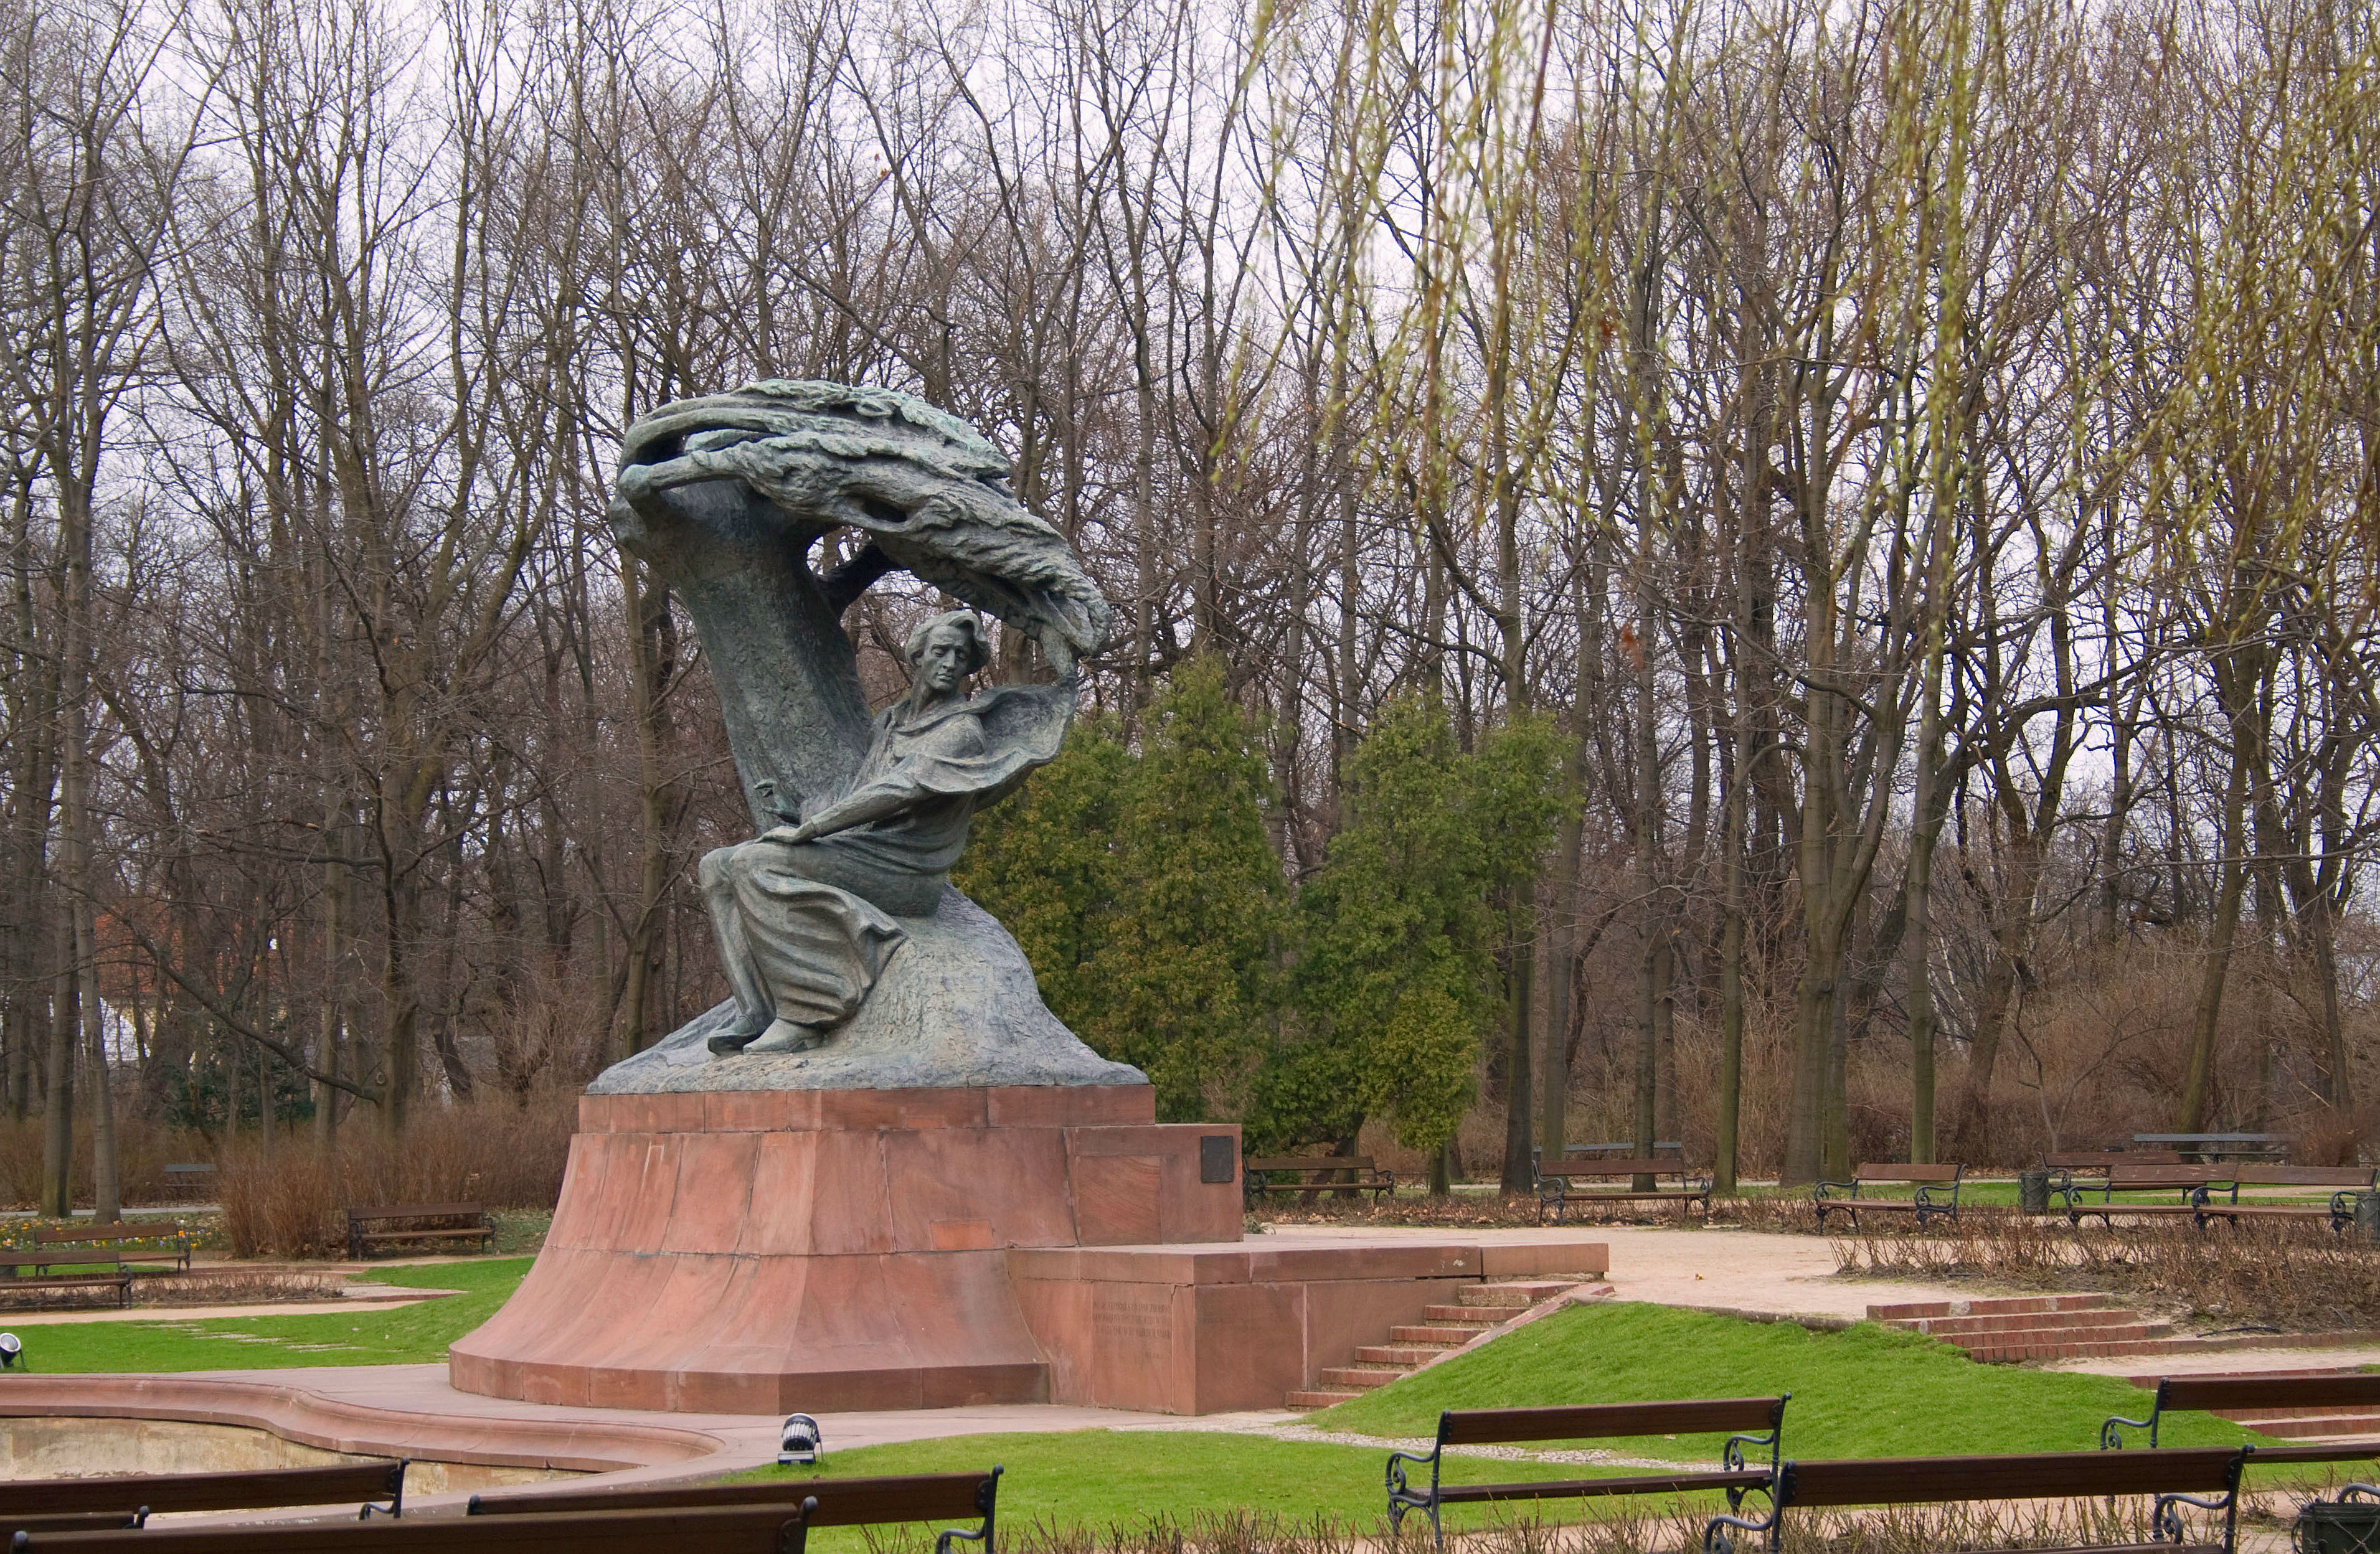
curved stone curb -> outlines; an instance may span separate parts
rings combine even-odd
[[[204,1378],[133,1375],[17,1376],[0,1380],[0,1416],[140,1418],[253,1427],[299,1444],[354,1455],[400,1457],[468,1464],[604,1473],[691,1462],[729,1451],[732,1443],[709,1431],[636,1423],[492,1417],[374,1407],[323,1396],[297,1386]]]

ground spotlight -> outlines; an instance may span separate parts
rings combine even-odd
[[[12,1332],[0,1332],[0,1369],[14,1369],[22,1356],[22,1344],[20,1340]]]
[[[823,1460],[822,1434],[815,1419],[810,1415],[796,1413],[786,1416],[782,1428],[781,1449],[776,1460],[781,1464],[816,1464]]]

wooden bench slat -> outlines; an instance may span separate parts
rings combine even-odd
[[[405,1463],[398,1460],[310,1468],[234,1472],[0,1481],[0,1516],[102,1512],[146,1505],[153,1513],[246,1510],[273,1507],[388,1501],[401,1494]]]
[[[386,1550],[393,1554],[501,1554],[516,1550],[552,1551],[556,1554],[653,1554],[657,1550],[698,1548],[705,1554],[782,1554],[781,1536],[790,1525],[795,1529],[793,1547],[801,1548],[801,1506],[796,1502],[698,1509],[678,1508],[616,1512],[574,1512],[501,1517],[421,1519],[200,1527],[152,1526],[139,1531],[32,1534],[16,1547],[31,1554],[54,1549],[58,1554],[333,1554]]]
[[[783,1502],[788,1495],[815,1497],[820,1504],[809,1519],[809,1526],[844,1526],[981,1517],[985,1493],[993,1477],[983,1472],[840,1479],[780,1480],[743,1484],[648,1487],[608,1490],[571,1489],[473,1498],[468,1510],[472,1516],[667,1507],[735,1506]]]
[[[129,1530],[137,1524],[140,1508],[136,1503],[119,1510],[25,1516],[0,1516],[0,1537],[9,1536],[16,1533]]]
[[[167,1239],[179,1235],[185,1228],[176,1222],[160,1222],[154,1225],[118,1222],[105,1225],[39,1227],[34,1234],[37,1245],[111,1240],[137,1240]]]
[[[1928,1184],[1951,1183],[1959,1180],[1963,1168],[1961,1164],[1914,1164],[1863,1163],[1856,1167],[1852,1179],[1856,1182],[1893,1184]]]
[[[2380,1180],[2380,1167],[2321,1167],[2247,1165],[2232,1169],[2228,1176],[2238,1186],[2257,1186],[2374,1187]]]
[[[1747,1489],[1766,1487],[1769,1476],[1766,1469],[1739,1471],[1702,1470],[1594,1479],[1557,1480],[1486,1485],[1441,1486],[1439,1497],[1441,1504],[1474,1503],[1559,1498],[1575,1498],[1706,1490]]]
[[[2312,1442],[2268,1447],[2259,1445],[2248,1459],[2250,1466],[2331,1462],[2352,1462],[2380,1457],[2380,1440],[2362,1439],[2344,1442]]]
[[[424,1228],[387,1232],[359,1232],[361,1239],[368,1241],[394,1241],[435,1238],[468,1238],[480,1237],[490,1233],[487,1227]]]
[[[1931,1458],[1922,1457],[1791,1462],[1783,1465],[1779,1503],[1819,1508],[1994,1499],[2069,1499],[2115,1495],[2213,1491],[2228,1487],[2239,1447],[2149,1449]]]
[[[2328,1376],[2166,1377],[2156,1390],[2162,1408],[2168,1411],[2218,1411],[2237,1408],[2310,1407],[2380,1404],[2380,1373]]]
[[[1766,1432],[1785,1402],[1779,1396],[1730,1399],[1668,1401],[1555,1407],[1449,1411],[1441,1415],[1439,1439],[1448,1444],[1465,1445],[1696,1433]]]
[[[399,1219],[404,1218],[446,1218],[485,1214],[484,1205],[476,1203],[456,1204],[377,1206],[369,1208],[351,1208],[346,1210],[349,1220]]]
[[[1560,1164],[1537,1166],[1537,1172],[1541,1177],[1572,1179],[1575,1178],[1647,1175],[1702,1175],[1704,1172],[1677,1158],[1663,1159],[1600,1159],[1590,1160],[1567,1160]]]
[[[2160,1542],[2150,1544],[2135,1544],[2052,1548],[2031,1551],[2031,1554],[2231,1554],[2222,1545],[2179,1545]],[[1973,1551],[1973,1554],[1988,1554],[1988,1551]]]

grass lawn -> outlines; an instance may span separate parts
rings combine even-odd
[[[770,1467],[736,1476],[741,1480],[983,1470],[996,1463],[1006,1468],[1000,1494],[1000,1521],[1014,1531],[1034,1521],[1055,1525],[1135,1526],[1160,1513],[1176,1522],[1250,1508],[1296,1523],[1326,1516],[1367,1535],[1384,1514],[1383,1448],[1289,1441],[1219,1431],[1084,1431],[1051,1434],[981,1435],[836,1452],[831,1439],[823,1469]],[[1632,1470],[1450,1457],[1446,1482],[1485,1482],[1587,1477]],[[1512,1518],[1512,1511],[1464,1507],[1449,1511],[1449,1526],[1483,1526]],[[859,1530],[820,1529],[811,1543],[825,1548],[863,1547]],[[1548,1519],[1575,1519],[1578,1501],[1548,1501]],[[1719,1496],[1691,1497],[1718,1506]]]
[[[359,1303],[355,1310],[246,1317],[28,1325],[18,1333],[25,1345],[24,1366],[37,1373],[152,1371],[396,1364],[443,1361],[449,1343],[485,1322],[518,1285],[533,1259],[512,1257],[376,1269],[369,1276],[373,1282],[465,1291],[461,1294],[388,1310]]]
[[[2145,1412],[2150,1394],[2120,1379],[1979,1365],[1936,1341],[1866,1325],[1832,1334],[1630,1303],[1574,1308],[1521,1329],[1481,1351],[1310,1417],[1316,1427],[1389,1437],[1428,1437],[1441,1409],[1791,1393],[1785,1437],[1788,1454],[1810,1458],[1974,1453],[2092,1449],[2102,1418]],[[1292,1519],[1330,1516],[1366,1531],[1381,1514],[1383,1450],[1210,1432],[1094,1432],[984,1436],[833,1452],[824,1472],[834,1476],[1007,1467],[1002,1498],[1003,1521],[1129,1526],[1160,1511],[1178,1520],[1249,1506]],[[1590,1476],[1631,1470],[1450,1457],[1449,1482]],[[1721,1437],[1691,1436],[1576,1443],[1654,1460],[1714,1463]],[[2218,1444],[2256,1439],[2238,1426],[2204,1414],[2176,1414],[2161,1435],[2168,1445]],[[1551,1500],[1543,1507],[1548,1520],[1572,1521],[1617,1508]],[[812,1477],[817,1470],[765,1469],[746,1477]],[[1487,1524],[1500,1514],[1491,1508],[1465,1512],[1463,1525]]]
[[[1520,1329],[1495,1343],[1311,1416],[1316,1427],[1392,1436],[1427,1435],[1442,1409],[1765,1395],[1791,1391],[1784,1437],[1789,1455],[1826,1458],[2080,1450],[2095,1446],[2100,1422],[2110,1414],[2144,1415],[2151,1394],[2119,1378],[1977,1364],[1941,1342],[1864,1324],[1839,1332],[1815,1332],[1790,1323],[1758,1323],[1635,1303],[1576,1306]],[[2237,1425],[2204,1414],[2178,1414],[2159,1433],[2165,1445],[2223,1444],[2257,1439]],[[1716,1452],[1706,1438],[1608,1442],[1635,1456],[1707,1458]]]

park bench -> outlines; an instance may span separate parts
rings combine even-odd
[[[2110,1226],[2116,1214],[2147,1218],[2198,1215],[2198,1197],[2204,1189],[2231,1182],[2233,1168],[2190,1164],[2127,1164],[2119,1162],[2109,1167],[2105,1180],[2097,1183],[2070,1182],[2063,1189],[2070,1223],[2079,1226],[2085,1217],[2095,1215]],[[2116,1201],[2116,1194],[2179,1193],[2178,1200],[2168,1202]],[[2083,1201],[2083,1194],[2095,1192],[2100,1197],[2096,1207]]]
[[[1697,1201],[1707,1217],[1712,1185],[1707,1172],[1688,1166],[1681,1158],[1568,1159],[1549,1167],[1534,1159],[1539,1223],[1543,1224],[1548,1205],[1553,1206],[1555,1223],[1561,1224],[1566,1208],[1573,1203],[1674,1202],[1690,1207]],[[1655,1184],[1643,1189],[1630,1185],[1575,1190],[1575,1183],[1614,1180],[1647,1180]],[[1658,1186],[1661,1177],[1674,1178],[1678,1185],[1668,1190]]]
[[[1823,1231],[1827,1214],[1838,1211],[1848,1213],[1856,1229],[1863,1212],[1912,1213],[1920,1230],[1933,1218],[1957,1219],[1963,1165],[1960,1164],[1926,1164],[1860,1163],[1850,1182],[1821,1181],[1814,1184],[1813,1199],[1819,1230]],[[1912,1198],[1862,1197],[1863,1186],[1910,1185],[1914,1189]],[[1831,1197],[1829,1192],[1848,1190],[1848,1197]]]
[[[11,1542],[12,1554],[806,1554],[808,1501],[789,1498],[804,1487],[789,1484],[779,1501],[738,1506],[551,1512],[514,1516],[413,1518],[397,1521],[152,1527],[119,1531],[17,1532]]]
[[[1618,1155],[1635,1156],[1637,1147],[1630,1141],[1609,1141],[1605,1142],[1565,1145],[1564,1155]],[[1655,1141],[1651,1147],[1653,1155],[1682,1154],[1683,1147],[1682,1140]]]
[[[953,1540],[966,1540],[988,1551],[995,1524],[998,1485],[1003,1469],[996,1465],[987,1473],[954,1473],[845,1479],[781,1480],[753,1483],[643,1486],[626,1488],[540,1490],[496,1497],[471,1496],[466,1514],[474,1517],[605,1511],[728,1508],[780,1504],[795,1491],[810,1499],[807,1528],[871,1526],[904,1523],[981,1519],[977,1529],[947,1529],[938,1535],[935,1554],[949,1554]]]
[[[177,1193],[194,1193],[215,1183],[219,1174],[215,1164],[203,1162],[178,1162],[164,1164],[163,1171],[166,1186]]]
[[[1443,1411],[1435,1442],[1429,1453],[1391,1452],[1384,1470],[1392,1533],[1409,1510],[1427,1512],[1437,1540],[1443,1545],[1441,1509],[1451,1504],[1717,1490],[1726,1493],[1730,1511],[1739,1509],[1745,1492],[1767,1491],[1775,1472],[1787,1395],[1763,1398],[1676,1401],[1574,1406]],[[1719,1470],[1690,1469],[1613,1477],[1462,1486],[1442,1485],[1439,1475],[1447,1446],[1480,1445],[1728,1432]],[[1426,1489],[1411,1486],[1406,1463],[1427,1463],[1430,1476]],[[1745,1446],[1767,1448],[1768,1462],[1764,1467],[1746,1464]]]
[[[2160,1378],[2147,1419],[2111,1416],[2100,1427],[2101,1448],[2122,1447],[2124,1429],[2147,1429],[2149,1446],[2156,1446],[2162,1415],[2171,1412],[2216,1412],[2350,1407],[2365,1406],[2380,1412],[2380,1372],[2313,1376],[2180,1376]],[[2354,1460],[2359,1446],[2380,1449],[2380,1442],[2346,1442],[2347,1456],[2332,1460]],[[2274,1453],[2260,1449],[2260,1463]],[[2256,1422],[2242,1420],[2251,1429]]]
[[[1376,1202],[1394,1192],[1394,1172],[1378,1167],[1371,1157],[1326,1155],[1313,1156],[1249,1157],[1245,1162],[1245,1195],[1251,1203],[1272,1192],[1315,1195],[1329,1192],[1372,1192]],[[1268,1175],[1276,1172],[1299,1173],[1301,1180],[1288,1183],[1269,1183]]]
[[[237,1472],[0,1481],[0,1528],[11,1532],[56,1532],[141,1527],[150,1515],[168,1512],[239,1511],[299,1506],[357,1504],[359,1520],[376,1509],[394,1518],[401,1514],[407,1462],[398,1460],[306,1468]]]
[[[2380,1167],[2316,1167],[2243,1165],[2230,1168],[2230,1195],[2225,1203],[2212,1202],[2212,1184],[2195,1195],[2198,1222],[2202,1227],[2217,1219],[2228,1221],[2255,1219],[2325,1222],[2334,1232],[2342,1232],[2354,1225],[2357,1199],[2380,1188]],[[2240,1203],[2239,1189],[2244,1186],[2334,1188],[2325,1205],[2260,1202]]]
[[[138,1247],[122,1248],[127,1262],[170,1261],[186,1272],[190,1264],[190,1239],[180,1223],[170,1221],[118,1221],[115,1222],[40,1227],[35,1233],[35,1246],[110,1244],[153,1241],[170,1244],[153,1250]]]
[[[118,1291],[119,1305],[127,1305],[133,1274],[117,1250],[26,1251],[0,1249],[0,1266],[15,1277],[0,1278],[0,1298],[18,1293],[46,1289],[92,1288],[113,1286]],[[87,1269],[91,1271],[62,1274],[53,1271],[59,1268]]]
[[[346,1209],[349,1257],[359,1259],[369,1256],[370,1247],[391,1243],[479,1240],[483,1250],[492,1242],[494,1224],[480,1203],[396,1205]]]
[[[2213,1162],[2228,1158],[2277,1162],[2286,1159],[2295,1142],[2293,1135],[2265,1133],[2176,1133],[2168,1134],[2137,1134],[2131,1136],[2135,1145],[2169,1147]]]
[[[1705,1528],[1705,1554],[1733,1549],[1732,1532],[1761,1536],[1771,1551],[1782,1548],[1784,1516],[1792,1508],[1828,1508],[2154,1495],[2153,1524],[2168,1542],[2124,1547],[2143,1554],[2229,1554],[2235,1545],[2238,1487],[2243,1465],[2253,1448],[2217,1447],[2113,1452],[2096,1451],[1805,1462],[1787,1461],[1779,1470],[1766,1519],[1746,1518],[1738,1510],[1712,1519]],[[2179,1506],[2223,1512],[2221,1542],[2183,1545]],[[2116,1548],[2097,1546],[2058,1549],[2046,1554],[2119,1554]]]

